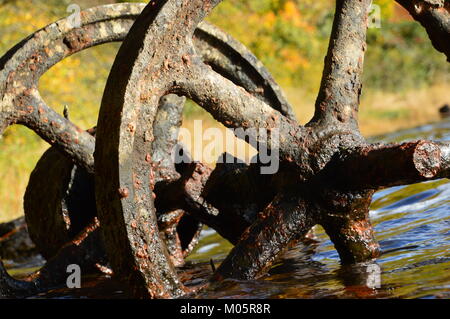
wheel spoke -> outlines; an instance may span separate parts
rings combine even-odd
[[[256,221],[243,235],[240,241],[232,250],[217,270],[213,277],[213,280],[222,280],[228,278],[240,279],[247,280],[256,278],[264,273],[272,264],[281,251],[285,249],[288,245],[304,236],[315,223],[312,218],[315,210],[313,206],[299,198],[298,194],[284,194],[277,196],[274,200],[261,214]]]
[[[269,150],[274,149],[279,150],[280,159],[298,159],[305,150],[298,141],[304,138],[307,134],[304,128],[292,120],[284,116],[278,111],[252,95],[243,88],[235,84],[214,71],[203,63],[199,58],[192,62],[185,80],[177,81],[176,86],[172,90],[176,93],[187,95],[211,114],[217,120],[229,128],[242,129],[247,133],[245,137],[249,138],[248,142],[253,146],[258,149],[262,146]],[[276,135],[271,134],[274,130],[278,130]],[[280,136],[284,137],[281,139],[275,138]],[[260,134],[262,129],[265,134]]]
[[[368,19],[369,7],[372,1],[368,0],[357,1],[355,0],[337,0],[335,17],[327,55],[325,59],[325,65],[318,97],[316,101],[315,114],[310,125],[321,125],[328,126],[341,123],[350,125],[356,129],[358,128],[357,117],[360,97],[362,86],[362,76],[364,56],[366,48],[366,32],[368,24]]]
[[[36,132],[39,136],[50,144],[55,146],[78,165],[84,168],[90,173],[94,173],[94,160],[95,138],[85,131],[81,129],[46,105],[43,101],[32,96],[30,96],[28,105],[37,105],[34,107],[28,107],[17,123],[24,125]]]
[[[369,208],[371,196],[368,199],[364,198],[358,201],[362,204],[354,207],[358,208],[345,213],[337,211],[332,211],[321,214],[320,223],[330,238],[339,254],[342,263],[349,264],[368,261],[378,257],[380,254],[380,248],[378,243],[375,238],[373,229],[369,217]]]
[[[287,100],[284,93],[268,71],[254,55],[243,45],[229,35],[212,25],[206,22],[202,22],[194,34],[194,40],[196,51],[200,55],[203,62],[213,68],[213,70],[227,78],[237,85],[241,86],[254,96],[268,104],[283,115],[295,122],[297,121],[292,107]],[[236,52],[232,56],[228,52]]]
[[[178,142],[178,136],[179,130],[182,124],[182,114],[185,101],[185,97],[179,97],[175,95],[167,95],[160,100],[159,107],[156,115],[153,133],[156,136],[152,146],[151,158],[155,173],[155,182],[179,178],[179,175],[176,170],[175,165],[175,152]]]

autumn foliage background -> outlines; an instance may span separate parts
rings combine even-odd
[[[360,125],[364,135],[378,134],[439,120],[438,109],[443,103],[450,103],[450,66],[443,55],[434,50],[423,28],[409,18],[408,14],[391,0],[379,0],[373,2],[381,7],[381,28],[371,28],[368,32],[368,48],[365,62],[364,85],[360,113]],[[334,0],[224,0],[214,11],[208,20],[225,30],[246,45],[267,67],[286,92],[301,123],[307,122],[313,114],[314,101],[318,91],[334,13]],[[69,58],[58,64],[40,79],[40,91],[45,100],[60,113],[65,105],[69,105],[71,120],[83,128],[95,126],[104,85],[119,45],[116,43],[90,49]],[[49,146],[33,133],[20,126],[15,126],[8,129],[0,141],[0,222],[22,215],[22,199],[29,175],[41,154]],[[68,15],[67,6],[75,2],[83,9],[113,1],[92,1],[38,0],[28,1],[0,0],[0,55],[4,54],[14,45],[28,35],[54,21]],[[185,125],[189,126],[191,120],[201,118],[213,123],[212,119],[194,104],[189,102],[185,111]]]

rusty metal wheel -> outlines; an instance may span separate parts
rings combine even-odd
[[[274,116],[280,116],[291,124],[296,123],[291,111],[269,97],[275,93],[262,85],[253,90],[244,81],[228,80],[217,73],[223,70],[222,64],[210,65],[215,61],[205,59],[194,44],[200,33],[195,31],[203,18],[219,1],[170,1],[151,1],[133,26],[121,47],[109,77],[103,98],[98,125],[96,148],[96,186],[97,208],[107,246],[107,251],[115,273],[126,280],[135,290],[135,296],[160,298],[181,296],[185,291],[168,257],[166,246],[159,236],[156,213],[152,194],[155,186],[155,162],[152,148],[155,138],[153,128],[158,111],[158,102],[167,92],[191,97],[227,127],[236,127],[245,122],[247,127],[259,127],[253,120],[256,116],[267,116],[266,120],[274,122]],[[227,108],[223,105],[224,99],[215,96],[232,95],[236,101],[242,96],[254,103],[245,104],[243,99],[233,108]],[[255,63],[255,58],[248,53],[243,57]],[[216,95],[207,91],[212,89],[222,93]],[[212,88],[216,78],[220,84]]]
[[[70,18],[63,19],[44,28],[29,36],[6,53],[0,60],[0,135],[9,126],[15,124],[21,124],[31,129],[43,139],[54,146],[68,157],[91,172],[93,171],[93,156],[95,140],[90,134],[82,130],[49,107],[41,97],[38,90],[38,80],[48,69],[66,57],[93,46],[109,42],[122,40],[143,8],[144,4],[119,4],[92,8],[81,13],[81,25],[73,26]],[[43,270],[36,281],[28,283],[28,293],[39,292],[44,286],[52,286],[56,281],[63,282],[65,267],[71,263],[77,263],[83,267],[85,260],[91,261],[90,254],[82,251],[93,246],[96,236],[92,236],[86,244],[80,244],[85,238],[90,236],[96,226],[89,225],[81,236],[66,244],[61,250],[62,255],[59,262],[54,263],[47,267],[50,271]],[[45,224],[45,218],[38,216],[35,223],[31,222],[31,228],[40,228],[40,224]],[[8,287],[0,287],[0,296],[5,291],[15,293],[12,285]],[[58,224],[64,227],[64,221],[53,220],[53,224]],[[44,234],[48,237],[51,231]],[[19,287],[25,286],[19,283]]]
[[[0,108],[0,127],[2,131],[9,125],[16,123],[26,125],[55,147],[46,153],[31,176],[30,185],[25,196],[25,211],[30,234],[45,257],[51,258],[63,244],[67,242],[84,227],[92,216],[92,212],[85,216],[72,214],[64,208],[65,203],[59,199],[64,196],[72,172],[73,160],[79,167],[83,167],[89,172],[93,172],[93,160],[94,138],[48,107],[41,98],[37,89],[39,77],[51,67],[69,55],[98,44],[123,40],[132,24],[145,6],[142,4],[117,4],[98,7],[81,12],[82,24],[78,27],[70,25],[70,20],[64,19],[52,24],[30,36],[11,50],[1,59],[0,84],[1,101]],[[228,35],[204,22],[195,32],[194,42],[204,61],[219,72],[236,83],[245,87],[253,94],[261,99],[269,102],[289,117],[294,118],[292,110],[278,86],[267,71],[247,49]],[[61,183],[47,184],[44,176],[49,174],[62,177]],[[42,194],[42,186],[48,189]],[[162,157],[169,155],[160,152]],[[51,169],[54,173],[47,173]],[[85,175],[84,171],[78,174]]]
[[[95,142],[94,138],[57,113],[44,102],[40,96],[38,89],[39,78],[54,65],[63,59],[82,50],[105,43],[122,40],[143,8],[144,4],[117,4],[97,7],[81,12],[81,25],[75,27],[69,18],[60,20],[38,31],[22,41],[3,56],[0,60],[0,133],[10,124],[22,124],[31,129],[55,147],[44,155],[44,165],[40,165],[44,174],[56,173],[69,178],[73,161],[92,172],[93,168],[93,154]],[[46,258],[53,256],[70,238],[69,233],[75,236],[75,231],[87,226],[75,220],[70,221],[67,215],[54,213],[52,197],[59,197],[64,190],[60,183],[49,183],[45,178],[37,189],[33,202],[37,204],[35,208],[28,205],[29,191],[25,197],[25,212],[31,238]],[[65,158],[59,154],[66,154]]]
[[[55,112],[42,101],[37,90],[37,84],[40,76],[52,66],[64,58],[81,50],[103,43],[122,40],[133,22],[143,8],[143,4],[120,4],[98,7],[82,12],[82,26],[72,27],[66,18],[39,31],[8,52],[1,60],[4,67],[1,74],[4,80],[0,118],[2,122],[2,131],[10,124],[24,124],[54,146],[44,154],[32,175],[25,196],[25,211],[30,234],[41,252],[47,259],[55,257],[62,247],[88,226],[95,214],[95,207],[85,210],[89,203],[82,207],[83,212],[67,203],[82,199],[92,203],[94,199],[90,191],[93,187],[90,175],[92,171],[93,138],[66,119]],[[213,26],[203,22],[195,32],[194,42],[205,63],[235,83],[244,87],[254,96],[271,104],[287,116],[294,119],[294,115],[281,90],[261,63],[241,44]],[[193,249],[200,233],[200,223],[193,218],[183,213],[184,217],[180,219],[180,209],[172,213],[163,214],[159,219],[173,261],[181,263],[182,259]],[[155,140],[152,155],[159,163],[155,179],[172,178],[177,175],[166,150],[171,149],[169,137],[162,133],[177,128],[181,119],[182,102],[178,101],[178,108],[160,107],[159,131],[155,125],[155,135],[163,137]],[[81,197],[73,194],[79,182],[83,185]],[[55,181],[48,185],[48,178]],[[94,256],[102,256],[98,251]]]
[[[108,256],[116,275],[130,284],[135,296],[164,298],[181,296],[187,292],[177,275],[166,247],[176,241],[161,238],[158,221],[174,232],[170,218],[176,221],[181,214],[170,203],[178,200],[196,212],[197,221],[207,220],[216,227],[241,228],[236,232],[225,231],[237,244],[214,274],[213,281],[225,278],[253,279],[264,273],[283,249],[303,237],[314,224],[322,224],[345,264],[366,261],[379,256],[379,246],[375,239],[368,212],[372,194],[376,189],[450,176],[450,144],[424,141],[385,145],[368,143],[359,132],[357,120],[370,0],[340,0],[336,2],[336,12],[320,90],[316,103],[315,115],[307,125],[299,126],[289,109],[263,72],[241,74],[238,61],[222,53],[228,44],[224,41],[209,51],[214,52],[209,60],[201,52],[202,45],[195,45],[201,20],[222,0],[154,0],[149,3],[133,25],[118,54],[103,96],[96,141],[95,166],[96,202]],[[73,29],[63,20],[37,33],[17,46],[0,60],[0,131],[10,124],[19,123],[28,126],[89,172],[93,173],[93,138],[48,108],[39,96],[36,86],[39,76],[61,58],[107,39],[105,28],[124,32],[107,13],[93,9],[83,16],[83,29]],[[184,95],[192,99],[228,128],[259,128],[265,131],[262,137],[255,131],[246,136],[250,144],[271,150],[278,150],[276,159],[282,168],[271,178],[256,177],[254,170],[260,165],[231,165],[212,170],[200,163],[189,163],[181,175],[175,170],[169,154],[175,140],[160,140],[161,130],[167,132],[166,112],[176,111],[177,107],[164,108],[161,103],[168,94]],[[61,275],[64,264],[57,261],[86,262],[85,252],[95,253],[91,246],[99,243],[99,222],[95,219],[84,231],[61,249],[62,259],[47,263],[38,279],[26,286],[42,287],[53,273]],[[220,210],[229,204],[228,198],[217,194],[224,191],[240,199],[250,194],[253,206],[253,216],[239,215],[224,218]],[[15,282],[4,273],[0,262],[0,295],[9,293]],[[160,219],[154,207],[162,203],[170,220]],[[446,17],[442,3],[435,8],[443,14],[431,19],[433,23]],[[95,28],[95,19],[103,15],[104,19]],[[254,67],[243,54],[241,62]],[[222,55],[226,56],[225,63],[216,61]],[[258,203],[257,196],[262,194],[264,199]],[[446,51],[445,47],[435,43],[438,48]],[[235,188],[241,180],[247,183]],[[237,177],[238,183],[228,183]]]
[[[93,46],[113,41],[119,41],[125,37],[135,18],[142,11],[142,5],[119,4],[121,5],[97,7],[81,12],[81,26],[73,26],[70,18],[63,19],[36,32],[18,44],[4,55],[0,60],[0,134],[4,131],[7,126],[14,124],[22,124],[33,130],[43,139],[62,150],[77,163],[93,172],[93,154],[95,142],[94,138],[57,113],[46,104],[41,97],[38,90],[38,81],[43,74],[54,65],[66,57]]]
[[[273,177],[265,180],[276,191],[241,236],[236,245],[214,274],[213,281],[225,278],[253,279],[264,273],[283,249],[304,237],[312,226],[320,223],[329,235],[345,264],[373,259],[379,255],[379,246],[375,239],[368,212],[372,194],[376,189],[448,176],[448,145],[425,141],[388,145],[371,145],[360,134],[357,120],[364,53],[366,46],[367,13],[371,1],[341,0],[336,2],[336,11],[332,34],[314,117],[307,125],[301,126],[271,103],[254,97],[249,91],[225,78],[203,62],[200,54],[193,44],[196,29],[203,19],[221,0],[166,0],[150,2],[136,21],[118,53],[105,90],[99,117],[95,159],[97,207],[103,230],[108,254],[114,270],[131,284],[136,296],[165,298],[181,296],[185,291],[167,255],[166,247],[159,236],[154,201],[150,195],[155,189],[155,164],[152,158],[153,128],[160,98],[168,93],[183,95],[192,99],[228,128],[255,128],[245,138],[254,146],[276,151],[280,169]],[[192,167],[192,177],[185,176],[171,189],[175,195],[178,187],[192,193],[191,200],[214,217],[218,223],[224,220],[216,207],[211,206],[203,196],[203,189],[214,174],[199,164]],[[252,167],[237,169],[233,177],[250,174]],[[253,178],[253,184],[259,192],[262,179]],[[219,184],[214,190],[219,193],[228,186]],[[257,130],[266,131],[261,137]]]

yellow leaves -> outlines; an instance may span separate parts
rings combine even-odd
[[[258,14],[254,13],[252,14],[250,14],[247,19],[247,23],[250,27],[251,25],[251,30],[256,30],[260,27],[261,23],[261,18]]]
[[[332,9],[335,3],[331,0],[325,1],[307,0],[303,1],[289,0],[229,0],[223,2],[213,11],[208,20],[225,30],[244,44],[262,61],[279,83],[293,85],[304,79],[306,73],[301,71],[308,69],[308,79],[317,77],[310,74],[312,71],[316,72],[313,61],[323,61],[323,55],[321,50],[326,48],[326,41],[322,42],[318,37],[317,21],[323,18],[323,14]],[[320,79],[321,70],[316,71]]]
[[[75,102],[77,98],[77,96],[74,91],[78,79],[83,77],[84,70],[78,66],[80,66],[80,60],[74,56],[57,64],[45,75],[41,79],[39,87],[47,94],[51,96],[51,100],[60,100],[59,103],[64,104],[71,104]]]
[[[272,11],[265,14],[262,19],[263,23],[263,26],[268,29],[272,29],[274,26],[276,21],[276,17],[274,13]]]
[[[299,11],[296,5],[293,1],[287,1],[284,5],[282,13],[283,18],[287,20],[294,21],[300,20],[301,18],[300,12]]]
[[[297,5],[294,1],[287,1],[284,5],[283,9],[281,12],[281,19],[290,23],[294,26],[300,28],[302,28],[310,32],[314,31],[314,27],[308,24],[307,22],[302,15]]]
[[[287,69],[292,72],[298,71],[298,69],[303,68],[308,68],[310,64],[308,60],[302,56],[300,52],[296,49],[290,48],[284,48],[280,51],[280,55],[281,55],[285,62],[284,64]]]
[[[31,3],[25,2],[21,2],[20,10],[13,4],[3,6],[0,13],[0,55],[3,55],[4,52],[18,42],[35,31],[44,27],[55,20],[56,18],[48,14],[48,10],[40,10],[39,6],[32,5]]]

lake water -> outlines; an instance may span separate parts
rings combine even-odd
[[[320,227],[314,228],[316,240],[306,243],[302,243],[291,249],[276,263],[267,276],[258,280],[250,281],[226,281],[219,286],[209,288],[198,295],[199,298],[450,298],[450,183],[447,179],[413,185],[396,187],[383,190],[375,194],[370,213],[376,236],[381,246],[382,254],[374,263],[343,267],[331,242]],[[226,255],[232,246],[211,230],[207,229],[203,231],[200,244],[190,257],[187,268],[193,277],[188,283],[195,285],[205,280],[212,271],[209,261],[212,259],[217,266]],[[77,290],[56,290],[33,298],[122,298],[128,296],[123,291],[120,284],[107,277],[85,278],[83,289]],[[373,141],[396,142],[419,139],[450,140],[450,120],[374,138]],[[26,269],[14,269],[13,274],[23,274]]]

